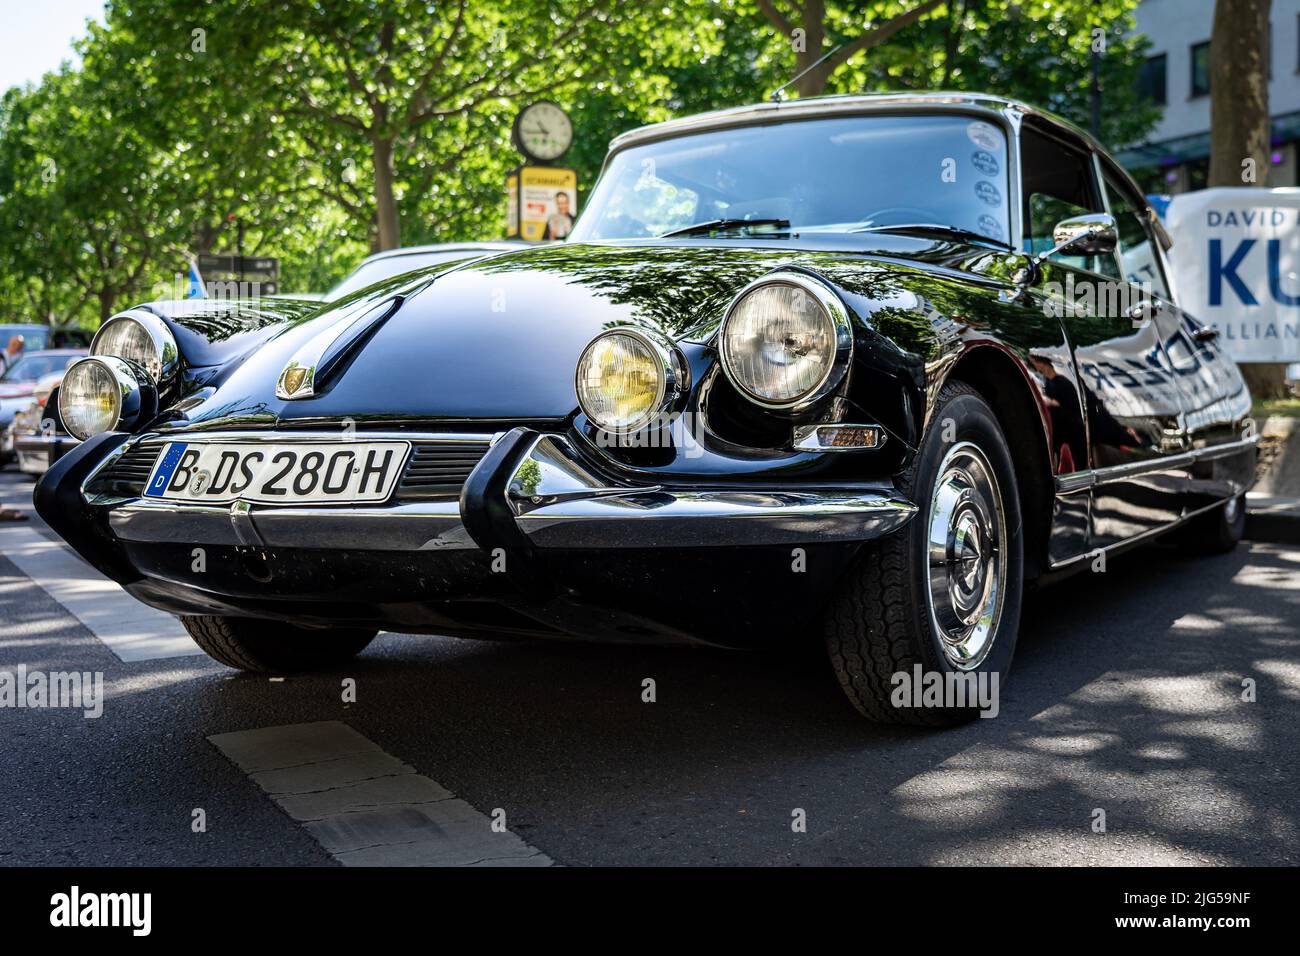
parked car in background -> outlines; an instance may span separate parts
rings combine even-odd
[[[405,247],[374,254],[366,258],[350,273],[328,292],[294,292],[278,294],[267,298],[305,302],[329,302],[338,300],[370,285],[404,273],[453,260],[463,260],[467,254],[486,254],[538,244],[514,240],[488,241],[479,242],[434,244],[419,246]]]
[[[467,255],[495,253],[529,247],[530,243],[514,240],[435,244],[394,249],[369,256],[332,289],[321,297],[324,302],[336,301],[366,287],[402,274],[435,266],[449,261],[465,259]]]
[[[84,348],[88,346],[94,333],[76,326],[52,327],[48,325],[36,323],[0,323],[0,350],[4,349],[13,336],[21,336],[24,341],[24,352],[30,352],[61,348]]]
[[[1134,182],[1084,131],[1022,102],[949,93],[835,97],[768,103],[671,121],[620,135],[567,242],[466,257],[391,277],[310,313],[231,310],[217,323],[165,301],[114,316],[59,390],[60,415],[83,444],[54,465],[35,490],[38,513],[86,559],[147,604],[172,612],[215,660],[250,671],[304,671],[346,662],[382,631],[771,647],[821,642],[848,701],[873,720],[942,725],[974,716],[972,680],[996,694],[1011,668],[1025,586],[1095,567],[1106,555],[1178,529],[1192,548],[1227,551],[1240,540],[1256,451],[1249,392],[1212,331],[1181,310],[1167,282],[1166,238]],[[1125,281],[1130,250],[1155,264],[1147,289]]]
[[[10,427],[17,412],[28,407],[32,402],[37,385],[45,378],[53,376],[56,383],[67,367],[87,354],[87,349],[65,349],[33,350],[25,349],[21,357],[8,369],[0,375],[0,466],[14,458],[13,431]]]
[[[37,476],[44,474],[49,467],[81,442],[67,431],[59,417],[57,405],[57,390],[61,384],[62,372],[42,379],[35,388],[32,402],[15,414],[12,425],[14,450],[18,468],[22,472]]]

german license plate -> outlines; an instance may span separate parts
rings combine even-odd
[[[261,504],[352,503],[383,502],[392,494],[410,450],[409,441],[334,442],[306,441],[280,444],[267,442],[194,442],[170,442],[164,449],[151,474],[144,493],[146,497],[210,504],[230,503],[239,500]]]

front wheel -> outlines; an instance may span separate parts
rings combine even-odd
[[[941,389],[931,423],[911,464],[899,479],[900,490],[919,506],[915,517],[899,532],[866,547],[845,576],[825,617],[824,632],[833,668],[850,702],[866,717],[881,722],[945,726],[971,719],[982,711],[996,713],[998,693],[1008,673],[1018,631],[1023,584],[1023,538],[1019,496],[1010,451],[993,411],[973,388],[956,381]]]
[[[263,673],[294,673],[322,669],[348,661],[361,652],[377,635],[375,630],[338,628],[312,629],[275,621],[212,615],[180,616],[182,624],[196,643],[208,656],[227,666],[245,671]]]

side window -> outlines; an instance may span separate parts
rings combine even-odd
[[[1153,244],[1155,240],[1145,219],[1145,206],[1140,204],[1108,173],[1103,177],[1110,210],[1117,223],[1119,240],[1119,253],[1124,279],[1148,288],[1167,301],[1170,297]]]
[[[1022,170],[1024,205],[1025,251],[1037,254],[1054,246],[1053,232],[1057,223],[1069,217],[1102,211],[1102,206],[1095,192],[1090,157],[1026,126],[1021,132]],[[1083,256],[1056,254],[1053,260],[1115,277],[1117,269],[1113,256]]]

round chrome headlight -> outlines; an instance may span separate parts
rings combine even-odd
[[[579,359],[576,375],[576,391],[580,406],[589,419],[600,428],[608,431],[629,432],[645,427],[656,415],[669,411],[684,387],[685,367],[675,347],[666,338],[646,330],[616,329],[601,334],[590,342]]]
[[[834,292],[823,283],[799,273],[763,277],[743,289],[727,309],[719,334],[719,349],[724,372],[731,383],[748,399],[767,408],[788,409],[803,408],[827,394],[839,382],[847,368],[852,345],[852,331],[846,310]]]
[[[157,410],[157,394],[154,386],[138,366],[118,357],[105,356],[83,359],[69,367],[64,375],[59,390],[58,411],[65,428],[78,439],[84,440],[94,435],[111,430],[130,430]]]
[[[112,318],[101,327],[93,339],[90,350],[90,356],[114,356],[133,362],[146,371],[155,383],[160,383],[169,378],[178,365],[179,351],[174,336],[166,324],[158,317],[139,309]]]

